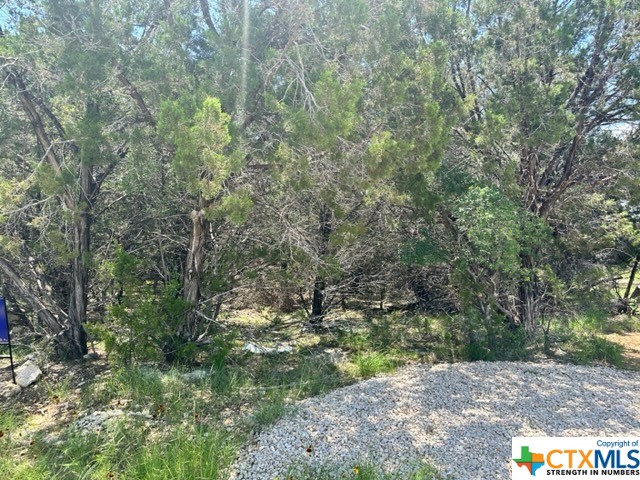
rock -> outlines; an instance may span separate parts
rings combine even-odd
[[[243,347],[243,350],[256,354],[284,353],[290,353],[294,350],[292,347],[287,345],[275,347],[276,348],[267,347],[251,342],[246,342]]]
[[[21,387],[18,385],[11,382],[4,382],[0,384],[0,398],[4,398],[7,399],[12,397],[21,391]]]
[[[267,350],[267,348],[252,342],[246,342],[243,346],[243,351],[248,351],[252,353],[259,354],[269,353]]]
[[[38,366],[30,360],[29,360],[15,370],[17,384],[22,388],[26,388],[34,383],[42,376],[42,372]]]
[[[97,353],[92,352],[85,354],[83,357],[83,359],[88,360],[94,360],[98,358],[99,357]]]
[[[193,382],[205,379],[209,376],[208,372],[204,370],[196,370],[194,371],[182,374],[180,376],[183,380],[189,382]]]
[[[347,359],[347,355],[342,349],[338,348],[326,348],[320,355],[324,357],[330,362],[336,364],[340,364],[345,363]]]
[[[109,420],[118,418],[124,416],[124,411],[120,409],[112,409],[114,410],[102,411],[96,411],[81,418],[75,422],[77,427],[86,433],[91,432],[96,432],[101,430]]]

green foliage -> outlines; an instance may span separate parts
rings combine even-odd
[[[107,143],[107,139],[103,136],[102,129],[102,121],[100,111],[98,105],[93,99],[88,99],[86,107],[86,112],[84,116],[77,124],[73,132],[78,139],[78,143],[80,160],[83,165],[97,165],[103,162],[105,163],[109,158],[109,153],[103,151],[103,146]]]
[[[527,349],[527,343],[525,335],[521,329],[517,330],[512,330],[505,326],[501,328],[494,327],[486,336],[479,337],[472,334],[465,344],[460,347],[459,359],[469,361],[521,361],[529,359],[534,351]]]
[[[45,195],[53,196],[62,194],[69,185],[75,181],[75,177],[70,171],[66,169],[61,172],[61,175],[57,175],[53,167],[47,163],[41,163],[35,170],[35,182]]]
[[[222,220],[226,218],[233,224],[240,225],[246,222],[253,207],[253,202],[249,192],[245,191],[239,191],[234,195],[223,198],[219,205],[206,209],[205,212],[206,218],[210,220]]]
[[[378,352],[391,353],[395,349],[401,349],[405,341],[410,335],[407,329],[407,324],[412,319],[407,320],[404,315],[397,313],[393,313],[389,315],[384,315],[378,318],[373,318],[367,319],[367,325],[364,331],[357,330],[348,332],[340,331],[339,336],[340,343],[342,347],[356,354],[366,354],[373,351]]]
[[[427,265],[435,265],[445,263],[450,260],[450,252],[439,243],[430,233],[428,229],[422,230],[422,238],[414,242],[405,245],[402,260],[408,264]]]
[[[549,239],[550,230],[544,221],[521,209],[502,195],[498,190],[487,187],[471,187],[465,195],[459,199],[454,209],[458,231],[465,236],[465,246],[469,248],[462,261],[466,263],[466,259],[485,268],[497,271],[507,278],[522,278],[530,273],[521,270],[520,255],[525,254],[533,254],[538,246]]]
[[[173,165],[177,174],[185,183],[191,193],[200,193],[207,199],[212,199],[217,195],[223,181],[233,172],[237,171],[242,165],[242,159],[238,152],[229,152],[228,148],[232,140],[229,130],[231,117],[224,112],[219,99],[211,97],[205,98],[201,105],[196,108],[191,97],[170,101],[166,101],[162,104],[158,121],[158,131],[165,141],[173,146],[175,153]]]
[[[104,342],[108,357],[112,355],[115,362],[129,365],[135,361],[157,360],[170,354],[178,361],[189,361],[194,358],[195,348],[191,343],[180,342],[176,333],[190,305],[180,297],[181,283],[175,279],[168,282],[157,294],[152,286],[139,279],[137,275],[140,259],[118,247],[115,252],[116,259],[104,267],[119,286],[122,292],[119,300],[108,308],[109,314],[105,323],[96,323],[88,325],[88,330]]]
[[[340,138],[350,139],[355,131],[360,118],[357,107],[362,95],[364,85],[362,81],[341,82],[333,71],[325,70],[320,75],[314,86],[312,93],[314,103],[306,108],[297,109],[291,112],[290,127],[292,131],[294,142],[315,147],[321,151],[329,151],[335,149]]]

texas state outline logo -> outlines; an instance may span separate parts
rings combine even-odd
[[[567,480],[588,477],[596,477],[600,479],[624,479],[636,478],[640,480],[640,437],[513,437],[512,444],[511,467],[513,480],[530,480],[543,477],[557,477]]]

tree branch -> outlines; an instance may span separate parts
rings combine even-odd
[[[15,269],[12,266],[8,260],[0,257],[0,272],[13,284],[20,296],[24,299],[31,309],[35,312],[46,327],[48,332],[53,335],[57,335],[67,328],[53,314],[50,309],[40,299],[26,284]]]
[[[136,103],[139,109],[142,113],[147,123],[152,126],[155,126],[156,124],[155,118],[147,106],[139,92],[135,87],[124,75],[118,66],[116,72],[116,77],[125,89],[129,95]]]
[[[218,38],[220,35],[215,26],[212,20],[209,9],[208,0],[200,0],[200,4],[202,12],[205,22],[209,28]]]
[[[9,81],[14,87],[24,111],[33,126],[37,139],[38,143],[44,152],[44,156],[47,160],[54,170],[57,176],[62,175],[62,170],[61,165],[55,153],[52,142],[47,132],[42,119],[35,106],[31,96],[27,90],[25,85],[20,75],[13,71],[5,69],[2,71],[8,76]],[[76,204],[68,190],[63,196],[63,201],[67,208],[73,210]]]

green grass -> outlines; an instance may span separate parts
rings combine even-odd
[[[369,378],[378,375],[378,374],[392,372],[402,362],[395,359],[390,354],[372,351],[355,355],[352,361],[356,368],[358,376],[365,378]]]
[[[624,347],[603,337],[608,333],[638,331],[638,319],[633,317],[621,317],[611,318],[604,316],[601,312],[593,311],[568,320],[557,320],[552,323],[552,327],[546,341],[546,348],[552,355],[555,348],[564,352],[564,358],[576,364],[591,365],[605,365],[623,368],[627,365],[624,355]]]
[[[266,396],[266,399],[259,404],[252,415],[249,417],[248,422],[253,431],[258,431],[269,425],[275,423],[278,419],[282,417],[286,410],[285,391],[283,390],[270,391]]]
[[[203,380],[188,382],[181,378],[182,369],[174,368],[163,371],[148,367],[117,367],[85,388],[80,401],[80,409],[88,412],[118,408],[128,413],[148,413],[153,419],[126,416],[107,424],[106,428],[96,433],[81,433],[72,424],[57,432],[57,442],[46,441],[44,432],[22,456],[0,461],[4,478],[32,479],[53,478],[65,480],[122,478],[135,479],[225,479],[228,466],[250,434],[278,420],[285,412],[289,403],[353,382],[355,378],[340,370],[327,359],[307,352],[282,355],[254,355],[241,352],[203,368],[209,372]],[[16,429],[23,419],[5,412],[0,419],[0,425],[8,432]],[[67,395],[70,385],[65,381],[61,385],[46,388],[47,397],[58,394]],[[232,426],[224,425],[221,411],[231,411]],[[15,445],[15,452],[24,446]]]
[[[149,447],[141,450],[132,458],[128,459],[128,464],[125,470],[127,478],[144,479],[221,479],[226,478],[227,470],[234,460],[237,451],[242,443],[224,430],[203,427],[193,429],[181,428],[174,431],[166,441],[154,443]]]
[[[0,411],[0,432],[3,432],[2,438],[6,437],[8,438],[18,427],[22,421],[22,417],[13,411],[14,410],[8,409],[10,410]]]
[[[25,420],[25,415],[17,413],[12,409],[8,409],[0,412],[0,447],[3,453],[0,457],[0,472],[2,472],[2,478],[9,478],[13,480],[48,480],[53,478],[46,468],[41,467],[36,460],[30,456],[25,457],[24,451],[31,449],[30,440],[22,437],[20,430]],[[15,462],[17,458],[21,458],[19,462]]]
[[[40,465],[35,465],[29,462],[21,462],[17,465],[15,459],[3,457],[4,458],[0,458],[0,472],[2,472],[3,478],[7,478],[13,480],[50,480],[53,478],[51,473],[47,468]]]
[[[624,367],[623,347],[620,345],[603,338],[596,335],[590,335],[578,338],[573,344],[574,352],[572,356],[574,361],[579,364],[603,364],[609,366],[614,366],[620,368]]]
[[[138,403],[157,403],[161,402],[166,393],[166,389],[161,378],[161,372],[153,369],[133,367],[123,367],[115,369],[104,381],[99,381],[95,383],[87,390],[87,394],[83,399],[85,403],[90,403],[96,401],[100,403],[107,403],[112,400],[126,398]]]
[[[194,422],[187,425],[175,425],[166,432],[156,432],[152,440],[149,428],[141,423],[121,420],[105,431],[95,434],[86,434],[71,428],[66,431],[59,445],[47,445],[41,442],[35,443],[32,463],[28,466],[35,473],[29,473],[23,464],[6,470],[11,478],[54,478],[63,480],[125,478],[134,479],[225,479],[228,468],[231,464],[241,443],[241,437],[236,436],[217,426],[199,425]]]

